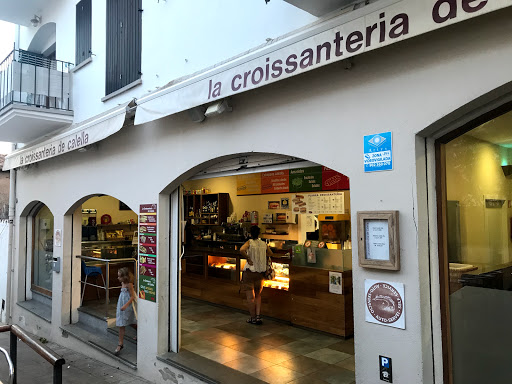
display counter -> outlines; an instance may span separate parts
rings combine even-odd
[[[262,314],[299,325],[345,337],[353,336],[352,279],[352,271],[344,267],[342,260],[337,267],[329,263],[342,253],[345,258],[349,252],[337,250],[329,254],[317,253],[318,259],[327,259],[328,268],[321,268],[325,263],[308,264],[304,256],[297,255],[297,260],[286,254],[286,250],[273,250],[277,252],[271,257],[276,275],[273,281],[264,281],[264,288],[262,294]],[[222,248],[212,242],[209,247],[199,246],[186,248],[182,261],[182,295],[243,310],[247,309],[245,295],[240,289],[240,280],[246,260],[238,250]],[[343,294],[339,295],[329,292],[329,270],[342,273]]]
[[[131,258],[137,258],[137,249],[136,245],[132,245],[132,241],[122,240],[106,240],[104,241],[82,241],[82,255],[92,257],[106,259]]]

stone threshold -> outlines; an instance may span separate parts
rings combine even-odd
[[[114,348],[108,348],[103,345],[105,340],[99,337],[95,334],[87,330],[86,327],[82,326],[78,323],[76,324],[67,325],[59,327],[61,328],[63,337],[70,335],[76,339],[81,341],[89,345],[95,349],[111,358],[128,367],[134,370],[137,370],[137,366],[136,362],[131,361],[122,357],[123,352],[136,348],[132,346],[131,349],[128,345],[133,343],[125,344],[123,351],[120,356],[117,356],[110,350]],[[117,345],[114,343],[110,343],[114,346]]]
[[[158,360],[182,371],[208,384],[232,383],[241,384],[264,384],[265,382],[219,363],[196,354],[190,351],[183,351],[178,353],[170,352],[157,356]]]

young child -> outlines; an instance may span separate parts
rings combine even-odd
[[[116,324],[119,328],[119,343],[114,352],[115,355],[118,355],[124,347],[123,342],[124,342],[125,328],[128,324],[136,329],[136,313],[134,307],[134,302],[136,299],[133,283],[133,275],[128,268],[124,267],[118,270],[118,279],[122,285],[121,292],[118,301],[116,315]]]

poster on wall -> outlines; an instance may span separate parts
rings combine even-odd
[[[329,292],[331,293],[338,294],[342,295],[342,274],[341,272],[337,272],[329,271]]]
[[[139,245],[139,298],[150,301],[156,302],[157,248],[157,204],[144,204],[140,205],[138,241]]]
[[[373,323],[401,329],[405,329],[405,321],[404,284],[395,282],[386,282],[367,279],[365,282],[365,321]]]
[[[321,193],[297,194],[292,195],[292,210],[294,213],[314,215],[323,214],[345,214],[344,196],[344,192],[319,192]]]
[[[393,170],[392,141],[392,132],[385,132],[383,133],[364,136],[364,171],[369,172]]]

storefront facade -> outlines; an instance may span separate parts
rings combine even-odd
[[[204,169],[227,160],[255,154],[274,154],[302,159],[337,171],[350,179],[350,210],[351,216],[353,313],[357,383],[379,383],[379,356],[392,358],[393,383],[447,383],[451,374],[447,357],[449,345],[445,331],[439,257],[436,140],[509,103],[512,96],[510,66],[512,55],[512,14],[509,7],[353,57],[349,63],[334,63],[255,90],[234,95],[230,101],[233,111],[209,117],[200,124],[194,123],[186,112],[146,111],[140,115],[162,114],[167,116],[138,124],[136,110],[135,125],[129,124],[85,151],[67,153],[21,168],[17,165],[14,269],[11,320],[30,331],[93,355],[98,352],[64,335],[61,326],[78,321],[80,262],[75,258],[81,239],[75,235],[81,227],[81,204],[96,195],[109,195],[124,202],[136,212],[142,204],[157,204],[156,302],[138,299],[139,318],[137,372],[146,379],[164,382],[164,368],[183,375],[183,382],[201,382],[196,378],[158,361],[157,356],[178,349],[179,300],[178,265],[181,233],[176,227],[181,198],[177,188]],[[61,273],[53,273],[51,322],[44,322],[14,303],[26,300],[28,251],[27,234],[35,202],[42,202],[53,215],[53,229],[62,229],[62,246],[53,248],[53,257],[61,258]],[[364,211],[399,211],[400,268],[397,272],[360,267],[358,261],[356,213]],[[366,279],[404,284],[405,330],[366,321]],[[392,131],[392,171],[364,172],[364,137]],[[476,8],[476,3],[462,2],[459,10]]]

